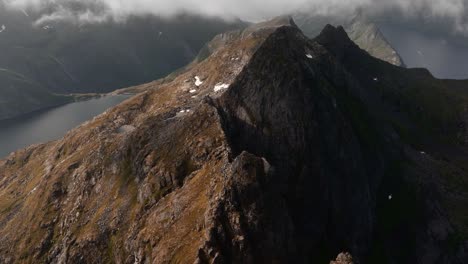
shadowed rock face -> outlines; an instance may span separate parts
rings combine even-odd
[[[350,252],[356,263],[465,263],[467,258],[463,233],[468,227],[459,212],[468,199],[464,183],[466,154],[458,125],[465,119],[466,82],[437,81],[425,71],[400,68],[373,58],[351,41],[343,29],[327,26],[315,40],[308,40],[291,21],[280,20],[216,37],[208,53],[173,76],[132,89],[141,93],[102,115],[70,132],[61,140],[19,151],[0,162],[0,262],[95,263],[109,262],[126,263],[327,263],[341,252]],[[337,257],[336,263],[350,263],[350,256],[344,254]],[[420,87],[424,87],[425,96],[419,96]],[[449,195],[456,190],[457,197]]]
[[[275,173],[272,193],[278,193],[277,201],[283,199],[294,227],[293,239],[299,261],[310,261],[320,253],[318,245],[355,245],[356,249],[368,244],[370,238],[366,236],[372,228],[372,198],[369,189],[374,189],[371,176],[378,182],[379,175],[367,175],[359,142],[349,122],[339,109],[331,90],[336,84],[329,81],[315,61],[331,60],[327,51],[316,43],[309,42],[298,29],[281,28],[265,42],[236,82],[220,100],[221,110],[234,153],[246,150],[260,157],[264,157],[273,165]],[[343,69],[337,69],[342,76],[337,82],[346,82]],[[312,55],[315,59],[306,58],[306,54]],[[352,220],[345,215],[355,215]]]

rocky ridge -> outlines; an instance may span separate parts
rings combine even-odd
[[[415,263],[463,263],[467,260],[465,231],[467,227],[461,209],[468,199],[463,166],[466,157],[460,132],[467,83],[435,79],[423,70],[407,70],[373,58],[351,41],[342,27],[327,26],[316,39],[310,40],[289,20],[277,20],[217,39],[206,56],[166,79],[133,88],[141,93],[70,132],[62,140],[34,146],[17,152],[0,162],[0,262],[9,263],[170,263],[327,263],[341,252],[349,251],[355,259],[345,254],[338,257],[336,263]],[[457,150],[457,163],[452,152],[437,147],[448,140],[447,149]],[[425,136],[415,140],[424,130]]]

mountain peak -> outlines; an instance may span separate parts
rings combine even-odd
[[[133,263],[322,263],[346,248],[358,263],[382,254],[379,247],[385,247],[384,260],[393,263],[415,263],[418,258],[401,254],[402,245],[413,252],[422,252],[430,246],[453,239],[425,237],[435,231],[426,223],[444,223],[442,228],[449,230],[449,219],[437,208],[424,206],[433,204],[433,185],[412,186],[417,183],[430,181],[434,176],[425,172],[439,165],[426,155],[415,151],[404,157],[399,146],[405,144],[387,124],[397,122],[395,114],[418,113],[424,108],[427,121],[432,119],[431,112],[440,113],[439,108],[419,102],[421,96],[409,97],[393,92],[394,86],[410,95],[421,93],[412,87],[423,87],[426,94],[445,98],[438,89],[410,76],[409,70],[392,66],[373,58],[350,41],[342,27],[326,26],[315,42],[306,38],[290,19],[278,18],[219,38],[205,59],[194,63],[162,81],[141,86],[141,93],[68,133],[63,139],[16,152],[0,163],[0,263],[32,262]],[[432,258],[452,260],[453,250],[436,247],[442,251]],[[375,106],[386,103],[398,108],[399,112],[388,114]],[[389,230],[388,225],[415,232],[411,234]],[[349,254],[340,254],[336,261],[352,260]],[[365,96],[375,98],[375,105],[360,99]],[[458,253],[463,245],[451,245]],[[442,101],[445,111],[452,105]],[[417,187],[418,193],[407,193]]]
[[[348,51],[356,52],[358,53],[363,52],[349,37],[344,28],[340,26],[335,27],[331,25],[326,25],[324,29],[321,32],[314,40],[315,41],[326,48],[329,52],[336,56],[340,61]]]
[[[324,45],[334,43],[337,45],[339,44],[344,45],[355,45],[349,37],[345,30],[342,26],[338,26],[336,27],[329,24],[327,24],[321,32],[315,39],[319,43]]]

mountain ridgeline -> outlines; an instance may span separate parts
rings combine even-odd
[[[468,261],[467,243],[468,167],[468,81],[437,80],[426,70],[401,68],[371,56],[351,41],[343,28],[327,25],[316,39],[310,40],[289,19],[279,19],[216,37],[202,56],[185,68],[162,81],[153,82],[137,88],[141,93],[68,133],[63,139],[18,151],[0,162],[0,263],[327,263],[341,252],[350,252],[356,263],[464,263]],[[340,254],[335,263],[350,263],[350,254]]]
[[[307,14],[299,13],[294,15],[295,22],[308,38],[315,38],[321,31],[325,25],[329,24],[338,25],[342,25],[352,41],[356,43],[360,48],[367,51],[370,55],[390,63],[397,66],[406,67],[401,57],[381,31],[379,25],[368,18],[362,13],[359,12],[350,18],[348,17],[334,16],[322,16],[318,15],[312,16]]]

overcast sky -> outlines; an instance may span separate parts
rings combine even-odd
[[[424,20],[430,22],[442,22],[449,25],[453,31],[468,33],[468,0],[3,0],[10,7],[28,10],[38,10],[43,9],[47,6],[54,6],[39,22],[52,19],[72,19],[85,21],[98,22],[110,18],[123,20],[127,15],[137,15],[152,14],[164,16],[171,16],[178,13],[185,12],[197,14],[222,17],[227,19],[238,18],[251,21],[261,20],[275,16],[294,12],[298,10],[307,11],[312,14],[332,15],[352,13],[358,9],[365,10],[366,13],[373,15],[391,14],[390,18],[395,15],[403,18]],[[85,4],[77,8],[76,1]]]

